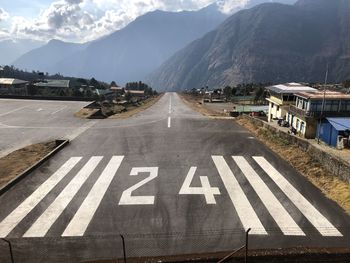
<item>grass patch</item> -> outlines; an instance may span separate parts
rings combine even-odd
[[[3,186],[24,171],[44,157],[56,147],[56,141],[51,141],[53,142],[40,143],[27,146],[21,149],[15,151],[1,158],[0,159],[0,187]]]

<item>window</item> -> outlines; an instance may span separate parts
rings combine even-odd
[[[272,102],[271,104],[271,108],[274,108],[274,104]]]
[[[300,123],[299,119],[297,119],[296,124],[296,128],[298,131]]]
[[[301,129],[300,129],[302,133],[304,133],[305,125],[305,123],[303,122],[301,122]]]
[[[280,107],[281,106],[277,106],[277,111],[279,111]]]

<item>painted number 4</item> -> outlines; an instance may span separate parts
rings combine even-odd
[[[203,186],[199,187],[191,187],[190,185],[192,181],[197,168],[198,167],[191,167],[180,190],[179,194],[182,195],[187,195],[191,194],[198,195],[204,195],[204,196],[206,200],[207,204],[216,204],[215,196],[213,195],[220,195],[220,190],[216,187],[211,187],[207,176],[200,176],[201,185]]]

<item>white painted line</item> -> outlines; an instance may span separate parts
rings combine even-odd
[[[72,132],[72,133],[65,137],[71,141],[73,140],[89,129],[97,123],[97,121],[91,121],[87,123],[80,127],[79,127]]]
[[[171,128],[171,117],[169,115],[168,120],[168,128]]]
[[[268,235],[264,227],[255,212],[246,196],[234,175],[225,160],[222,156],[212,156],[213,161],[226,188],[231,200],[242,223],[245,230],[251,228],[251,234],[262,235]]]
[[[23,220],[28,213],[57,185],[70,171],[81,159],[83,157],[72,157],[63,165],[50,177],[27,198],[0,223],[0,238],[6,237],[15,227],[19,222]]]
[[[94,185],[76,213],[66,228],[62,235],[63,236],[83,236],[88,226],[101,202],[107,190],[122,162],[124,156],[113,156],[108,164]]]
[[[310,222],[321,234],[323,236],[342,236],[342,234],[321,214],[301,193],[279,173],[264,157],[253,157],[254,159],[260,166],[295,205],[301,212]]]
[[[57,197],[54,201],[35,222],[27,231],[22,237],[41,237],[45,236],[48,231],[67,206],[90,175],[102,159],[102,156],[94,156],[90,158],[90,159],[78,173]]]
[[[169,105],[169,114],[171,114],[172,108],[171,102],[171,98],[170,96]]]
[[[67,108],[67,106],[63,106],[63,107],[51,113],[51,115],[53,115],[61,111],[62,111]]]
[[[264,182],[254,170],[243,156],[233,156],[232,157],[251,185],[275,221],[285,235],[296,236],[305,236],[305,234],[300,228],[274,195]]]
[[[38,108],[37,111],[39,112],[43,110],[42,108]]]
[[[21,110],[27,107],[25,106],[23,107],[22,107],[9,111],[5,113],[0,114],[0,117],[13,113]]]

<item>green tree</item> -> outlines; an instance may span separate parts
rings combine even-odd
[[[226,86],[223,90],[223,93],[227,101],[228,100],[231,98],[232,92],[232,88],[230,86]]]
[[[131,102],[130,101],[132,97],[131,93],[130,92],[126,92],[125,95],[125,99],[127,102]]]

